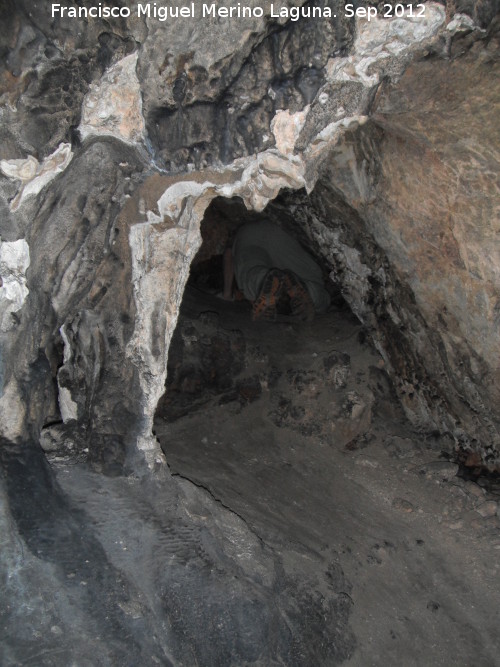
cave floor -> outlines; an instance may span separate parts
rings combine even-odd
[[[500,540],[495,491],[456,476],[458,466],[441,455],[441,442],[415,434],[407,423],[387,379],[380,356],[365,342],[363,328],[347,310],[333,311],[306,325],[292,322],[252,323],[248,303],[228,303],[188,288],[169,354],[168,390],[160,403],[154,427],[171,468],[111,478],[68,456],[53,455],[49,465],[38,443],[0,443],[0,664],[10,667],[127,667],[162,665],[169,667],[291,667],[442,666],[488,667],[500,664],[500,596],[499,571]]]
[[[363,340],[363,329],[354,316],[342,309],[318,317],[310,324],[286,322],[252,323],[247,303],[225,303],[210,295],[200,299],[196,291],[187,291],[180,320],[185,344],[214,331],[241,331],[246,345],[244,371],[254,382],[240,382],[238,392],[212,390],[204,400],[193,398],[193,409],[172,422],[158,414],[155,427],[173,474],[207,490],[213,499],[240,517],[266,546],[285,557],[299,551],[319,557],[328,551],[335,553],[345,577],[345,592],[349,602],[349,626],[355,637],[355,648],[343,664],[355,667],[396,665],[415,666],[451,665],[476,666],[500,665],[500,592],[499,573],[500,535],[493,497],[474,483],[457,476],[457,465],[443,457],[439,441],[417,435],[406,421],[383,370],[382,358]],[[260,384],[260,393],[250,389]]]

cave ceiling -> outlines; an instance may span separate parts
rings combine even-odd
[[[132,469],[144,459],[150,467],[162,466],[163,457],[152,434],[152,419],[165,382],[167,353],[191,263],[201,244],[200,225],[209,204],[215,197],[239,198],[249,210],[262,211],[292,228],[319,258],[383,356],[409,419],[421,430],[443,433],[458,447],[479,451],[485,463],[495,466],[499,453],[499,311],[498,188],[499,138],[494,108],[498,103],[498,6],[493,2],[425,3],[420,15],[383,18],[380,3],[377,16],[351,16],[339,2],[278,2],[260,14],[258,2],[247,2],[249,18],[199,17],[164,20],[140,12],[141,3],[128,2],[129,17],[80,19],[53,9],[48,3],[8,2],[2,4],[1,64],[0,185],[3,359],[1,405],[3,437],[71,441],[75,454],[114,469]],[[41,433],[59,419],[60,435]]]

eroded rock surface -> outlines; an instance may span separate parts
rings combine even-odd
[[[340,5],[328,5],[339,20],[313,18],[296,21],[266,16],[234,21],[161,21],[139,14],[133,2],[130,18],[114,22],[57,17],[52,23],[42,11],[4,10],[12,32],[5,36],[3,115],[8,134],[3,145],[4,241],[27,237],[33,259],[26,281],[34,286],[22,315],[24,322],[4,340],[8,357],[14,348],[22,372],[5,365],[2,411],[23,414],[23,396],[44,385],[44,396],[29,400],[35,432],[61,415],[65,434],[72,422],[82,444],[75,449],[123,464],[134,441],[150,466],[162,458],[151,434],[152,418],[165,381],[167,352],[190,263],[200,245],[199,226],[208,205],[215,196],[240,196],[248,206],[260,211],[284,188],[314,190],[311,196],[286,203],[296,229],[333,274],[352,309],[369,327],[392,370],[409,416],[423,428],[449,432],[461,447],[479,450],[492,466],[498,452],[497,397],[498,373],[496,311],[498,275],[494,244],[494,175],[498,162],[493,114],[497,35],[491,7],[460,7],[450,16],[441,5],[429,2],[424,16],[350,21]],[[110,416],[121,401],[131,424],[119,429]],[[68,110],[54,127],[54,95]],[[96,395],[96,383],[115,376],[121,379]],[[21,335],[32,319],[51,321]],[[180,172],[175,178],[150,174],[165,168]],[[123,403],[115,386],[132,387]],[[79,20],[86,28],[74,38],[71,31]],[[36,104],[52,109],[50,117],[40,113]],[[134,144],[132,163],[128,158],[128,144]],[[36,116],[40,132],[30,129]],[[53,447],[58,434],[48,434]]]
[[[498,94],[498,27],[496,2],[427,3],[424,18],[348,19],[339,2],[278,1],[275,8],[330,8],[338,18],[290,20],[264,15],[241,20],[167,21],[137,15],[138,2],[130,1],[131,17],[116,20],[51,17],[47,3],[7,0],[0,9],[0,161],[1,310],[0,427],[7,479],[29,463],[20,453],[25,442],[41,446],[52,460],[92,465],[85,483],[94,488],[93,474],[157,476],[172,494],[196,495],[199,514],[190,505],[167,521],[198,525],[212,501],[171,477],[153,430],[154,415],[165,386],[168,353],[191,264],[201,244],[200,226],[213,199],[225,197],[230,212],[236,197],[249,209],[266,212],[294,233],[314,253],[379,349],[407,414],[420,432],[432,431],[443,449],[461,448],[492,468],[499,463],[498,291],[500,258],[497,251],[498,131],[494,110]],[[283,383],[268,410],[277,428],[326,437],[328,428],[346,444],[358,441],[371,417],[372,398],[353,389],[318,430],[313,407],[352,380],[349,362],[336,347],[312,369],[297,368],[267,379],[254,372],[228,385],[219,359],[228,352],[238,366],[239,346],[219,332],[210,341],[212,351],[199,374],[212,373],[211,401],[222,391],[239,406],[250,404],[268,382]],[[307,606],[308,576],[292,579],[297,590],[277,612],[271,599],[282,563],[264,556],[266,571],[273,570],[256,607],[234,607],[233,635],[240,633],[239,615],[263,615],[277,631],[270,641],[257,620],[249,642],[227,648],[224,659],[269,664],[331,664],[349,654],[349,643],[324,646],[321,639],[346,612],[326,602],[326,620],[289,611]],[[198,615],[171,594],[165,618],[176,630],[162,649],[164,664],[181,664],[183,627],[178,616],[187,615],[199,635],[211,620],[210,604]],[[11,487],[5,522],[12,539],[6,568],[20,562],[19,542],[29,545],[38,514],[27,527]],[[208,531],[214,555],[211,567],[224,569],[226,536],[216,526],[228,516],[219,509]],[[283,643],[281,625],[286,615],[292,637],[311,631],[312,653]],[[49,505],[60,498],[42,462],[27,479],[43,478]],[[193,660],[210,665],[213,648],[206,643],[194,649]],[[155,653],[149,644],[131,652],[138,663]],[[121,659],[127,649],[121,643],[104,664]],[[197,571],[208,597],[214,581]],[[116,488],[114,509],[119,513],[125,491]],[[184,374],[185,386],[196,386],[197,373]],[[124,623],[113,615],[111,636]],[[115,542],[98,561],[99,569],[116,546]],[[59,521],[55,508],[44,526]],[[174,375],[168,380],[182,388],[184,380]],[[90,511],[101,521],[103,510],[93,506]],[[250,592],[261,586],[248,575]],[[248,595],[244,587],[234,594],[241,601]],[[53,544],[41,559],[51,563]],[[221,250],[221,238],[213,238],[211,247]],[[42,564],[39,578],[52,575]],[[23,581],[11,595],[23,595]],[[244,541],[252,536],[239,524]],[[354,416],[361,428],[349,429]],[[312,578],[320,591],[325,581]]]
[[[207,305],[220,316],[211,329],[229,335],[235,324],[246,345],[245,367],[236,380],[247,372],[255,372],[261,383],[262,393],[251,402],[242,402],[236,392],[230,402],[205,382],[203,404],[198,401],[197,409],[172,420],[167,403],[158,410],[155,426],[172,471],[204,487],[244,518],[263,538],[286,552],[297,542],[321,553],[328,544],[336,550],[335,572],[339,566],[348,576],[349,625],[355,629],[356,646],[344,665],[439,665],[455,663],[495,665],[498,648],[498,566],[496,554],[499,547],[498,480],[482,488],[442,452],[442,438],[418,434],[405,417],[379,355],[368,343],[361,324],[342,307],[317,318],[312,324],[282,321],[253,323],[244,304],[197,295],[188,287],[180,316],[196,328]],[[198,355],[192,347],[190,360]]]
[[[362,262],[371,269],[364,277],[367,289],[350,293],[350,299],[364,321],[372,323],[376,340],[395,370],[396,382],[405,408],[414,423],[451,432],[464,447],[480,448],[484,461],[496,463],[499,449],[498,388],[500,384],[498,311],[500,286],[497,206],[499,194],[497,175],[500,162],[498,127],[489,113],[499,89],[486,83],[493,72],[498,72],[498,37],[492,36],[479,42],[466,54],[467,37],[453,44],[454,60],[444,61],[430,57],[409,67],[397,85],[382,87],[370,125],[345,140],[313,197],[326,208],[321,219],[331,219],[329,189],[338,188],[351,206],[359,210],[367,231],[386,256],[369,251],[373,244],[359,239],[359,232],[351,231],[351,252],[364,247]]]
[[[205,665],[338,664],[351,654],[354,639],[346,624],[350,603],[344,592],[347,586],[332,550],[317,554],[297,544],[284,559],[275,548],[266,544],[241,518],[221,505],[208,492],[182,480],[172,484],[121,477],[114,480],[79,466],[57,466],[57,478],[36,444],[15,447],[3,441],[0,457],[1,522],[3,539],[1,566],[9,575],[0,604],[0,621],[2,628],[2,663],[6,665],[65,665],[77,658],[82,664],[109,666],[130,663],[169,665],[201,664]]]

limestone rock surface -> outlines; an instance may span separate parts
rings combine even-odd
[[[171,475],[154,432],[154,416],[165,389],[169,348],[173,338],[170,383],[182,394],[174,408],[185,409],[185,389],[208,377],[211,395],[245,405],[272,381],[296,387],[293,401],[277,399],[269,408],[274,424],[307,436],[314,432],[315,401],[354,382],[349,359],[332,343],[328,357],[310,371],[263,377],[255,373],[233,383],[222,360],[236,373],[243,363],[239,335],[212,334],[210,355],[202,356],[207,323],[191,335],[201,338],[197,347],[186,330],[177,368],[175,331],[185,287],[215,200],[221,202],[231,222],[209,247],[223,250],[234,218],[264,212],[294,234],[312,252],[379,351],[407,415],[418,430],[452,452],[459,447],[492,469],[500,464],[500,261],[498,220],[500,143],[497,114],[500,75],[498,3],[492,0],[425,3],[425,17],[397,16],[374,19],[348,17],[340,0],[278,0],[272,7],[250,0],[248,17],[200,16],[200,3],[194,3],[196,17],[163,20],[140,12],[137,0],[122,3],[131,13],[121,18],[70,17],[89,3],[67,0],[68,13],[53,15],[49,2],[5,0],[0,7],[0,437],[2,534],[7,535],[2,567],[11,573],[2,620],[11,638],[6,663],[54,664],[50,651],[67,632],[59,665],[74,660],[74,641],[85,660],[102,653],[102,664],[144,664],[335,665],[353,651],[343,573],[331,566],[336,554],[298,551],[290,561],[266,547],[243,520],[196,485]],[[328,408],[322,410],[323,432],[347,445],[362,437],[371,418],[374,398],[352,386],[328,424]],[[147,533],[150,571],[126,552],[127,520],[136,537]],[[29,612],[20,625],[10,599]],[[103,587],[109,597],[97,610],[91,606]],[[90,648],[73,633],[76,626],[95,643]],[[59,589],[62,596],[49,602],[44,594]],[[200,367],[185,369],[202,354]],[[359,465],[377,468],[367,456]],[[46,460],[59,467],[58,480]]]
[[[163,460],[151,433],[153,416],[165,382],[167,353],[190,264],[201,243],[199,227],[208,206],[214,197],[241,197],[248,207],[288,222],[334,277],[354,313],[366,324],[388,364],[408,415],[419,427],[451,434],[458,446],[478,450],[492,466],[498,458],[498,290],[497,211],[498,132],[494,118],[498,76],[498,24],[493,3],[466,3],[447,10],[439,3],[427,3],[424,17],[350,19],[339,2],[279,2],[256,15],[253,1],[249,17],[233,19],[213,16],[162,20],[130,3],[130,16],[121,19],[52,17],[48,8],[13,2],[4,4],[2,83],[2,239],[8,243],[26,239],[31,257],[25,280],[28,293],[14,328],[4,334],[2,414],[30,414],[17,435],[39,435],[45,425],[75,432],[76,450],[120,468],[134,449],[152,465]],[[283,189],[300,190],[310,192],[271,203]],[[337,18],[307,18],[307,12],[328,10]],[[298,21],[290,18],[292,9],[305,13]]]

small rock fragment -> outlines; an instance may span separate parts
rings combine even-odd
[[[476,498],[483,499],[485,492],[480,486],[471,481],[467,481],[464,487],[468,495]]]
[[[481,465],[481,457],[480,453],[476,452],[472,452],[468,453],[467,458],[465,462],[465,466],[468,467],[476,467]]]
[[[487,501],[475,509],[483,518],[495,516],[498,508],[498,504],[494,501]]]
[[[447,481],[455,477],[458,471],[458,464],[446,461],[434,461],[423,466],[420,470],[423,475],[424,473],[427,479],[436,479],[444,481]]]
[[[405,512],[410,513],[414,511],[414,507],[408,500],[398,497],[393,499],[392,506],[393,508]]]
[[[387,449],[389,454],[392,458],[403,459],[415,457],[415,446],[412,440],[408,438],[402,438],[398,436],[392,436],[387,439],[384,444]]]
[[[378,468],[379,464],[377,460],[366,458],[359,458],[357,459],[356,459],[355,463],[363,467],[374,468]]]

